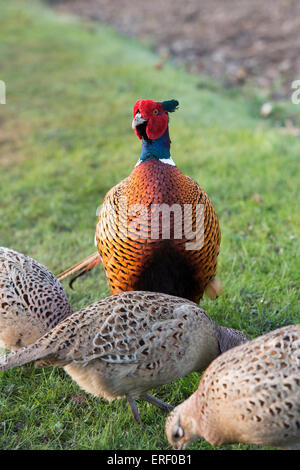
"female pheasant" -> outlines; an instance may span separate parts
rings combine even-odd
[[[300,449],[300,323],[280,328],[225,352],[213,361],[205,372],[195,393],[173,410],[166,423],[166,432],[168,440],[175,449],[183,449],[191,442],[202,437],[213,445],[233,444],[237,442],[279,447],[281,449]]]
[[[148,390],[175,380],[194,371],[200,371],[207,367],[219,354],[248,340],[243,332],[216,325],[203,309],[191,302],[181,298],[152,292],[124,292],[101,300],[71,315],[34,343],[0,359],[0,372],[33,361],[38,361],[38,366],[49,365],[61,367],[87,392],[110,401],[117,398],[126,397],[136,422],[141,422],[136,403],[137,398],[147,401],[167,411],[171,406],[148,394]]]
[[[77,277],[102,261],[112,294],[133,290],[154,291],[182,297],[198,303],[205,290],[212,299],[222,290],[215,278],[221,236],[218,219],[211,201],[208,196],[193,179],[184,175],[176,166],[170,154],[169,113],[176,110],[179,103],[175,100],[160,102],[139,99],[134,105],[132,126],[142,143],[142,151],[139,159],[131,174],[108,192],[102,204],[96,229],[96,240],[99,254],[95,253],[60,275],[57,279],[61,280],[71,274],[78,273]]]
[[[13,350],[31,344],[53,328],[68,316],[73,313],[65,292],[61,284],[47,268],[31,258],[8,248],[0,247],[0,347]]]

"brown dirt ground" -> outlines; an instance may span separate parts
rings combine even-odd
[[[135,0],[48,0],[59,11],[73,13],[80,16],[112,25],[122,34],[152,42],[161,57],[161,67],[165,59],[169,58],[176,63],[184,64],[191,73],[203,73],[216,79],[227,86],[242,84],[249,81],[270,93],[273,98],[283,98],[291,95],[291,82],[300,78],[300,0],[153,0],[149,1]]]

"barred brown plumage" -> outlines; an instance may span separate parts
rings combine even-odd
[[[228,351],[213,361],[205,372],[195,393],[173,410],[166,423],[166,431],[169,442],[177,449],[185,448],[189,442],[202,437],[213,445],[229,444],[238,442],[278,447],[284,449],[300,449],[300,324],[280,328]]]
[[[46,267],[29,257],[5,247],[0,247],[0,346],[9,349],[16,349],[32,343],[72,313],[71,308],[62,285]]]

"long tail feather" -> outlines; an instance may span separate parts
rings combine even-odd
[[[0,372],[16,367],[38,360],[51,356],[52,351],[51,347],[45,348],[40,346],[38,342],[26,347],[24,347],[16,351],[11,352],[8,354],[0,356]]]
[[[101,258],[98,252],[95,252],[77,263],[58,275],[57,278],[60,281],[71,275],[76,274],[71,280],[69,284],[71,288],[76,279],[85,273],[89,271],[99,264],[101,263]]]
[[[250,339],[247,335],[242,332],[242,331],[217,325],[217,336],[221,353],[222,353],[232,348],[249,341]]]

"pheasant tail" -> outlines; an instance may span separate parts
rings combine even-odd
[[[95,252],[77,263],[58,275],[57,278],[60,282],[61,281],[67,277],[68,277],[75,274],[75,275],[70,282],[70,287],[72,287],[73,282],[79,277],[85,273],[89,271],[99,264],[101,263],[101,258],[98,252]]]
[[[47,347],[43,347],[37,343],[31,345],[10,353],[1,357],[0,358],[0,372],[16,367],[38,360],[51,356],[52,350],[51,346]]]

